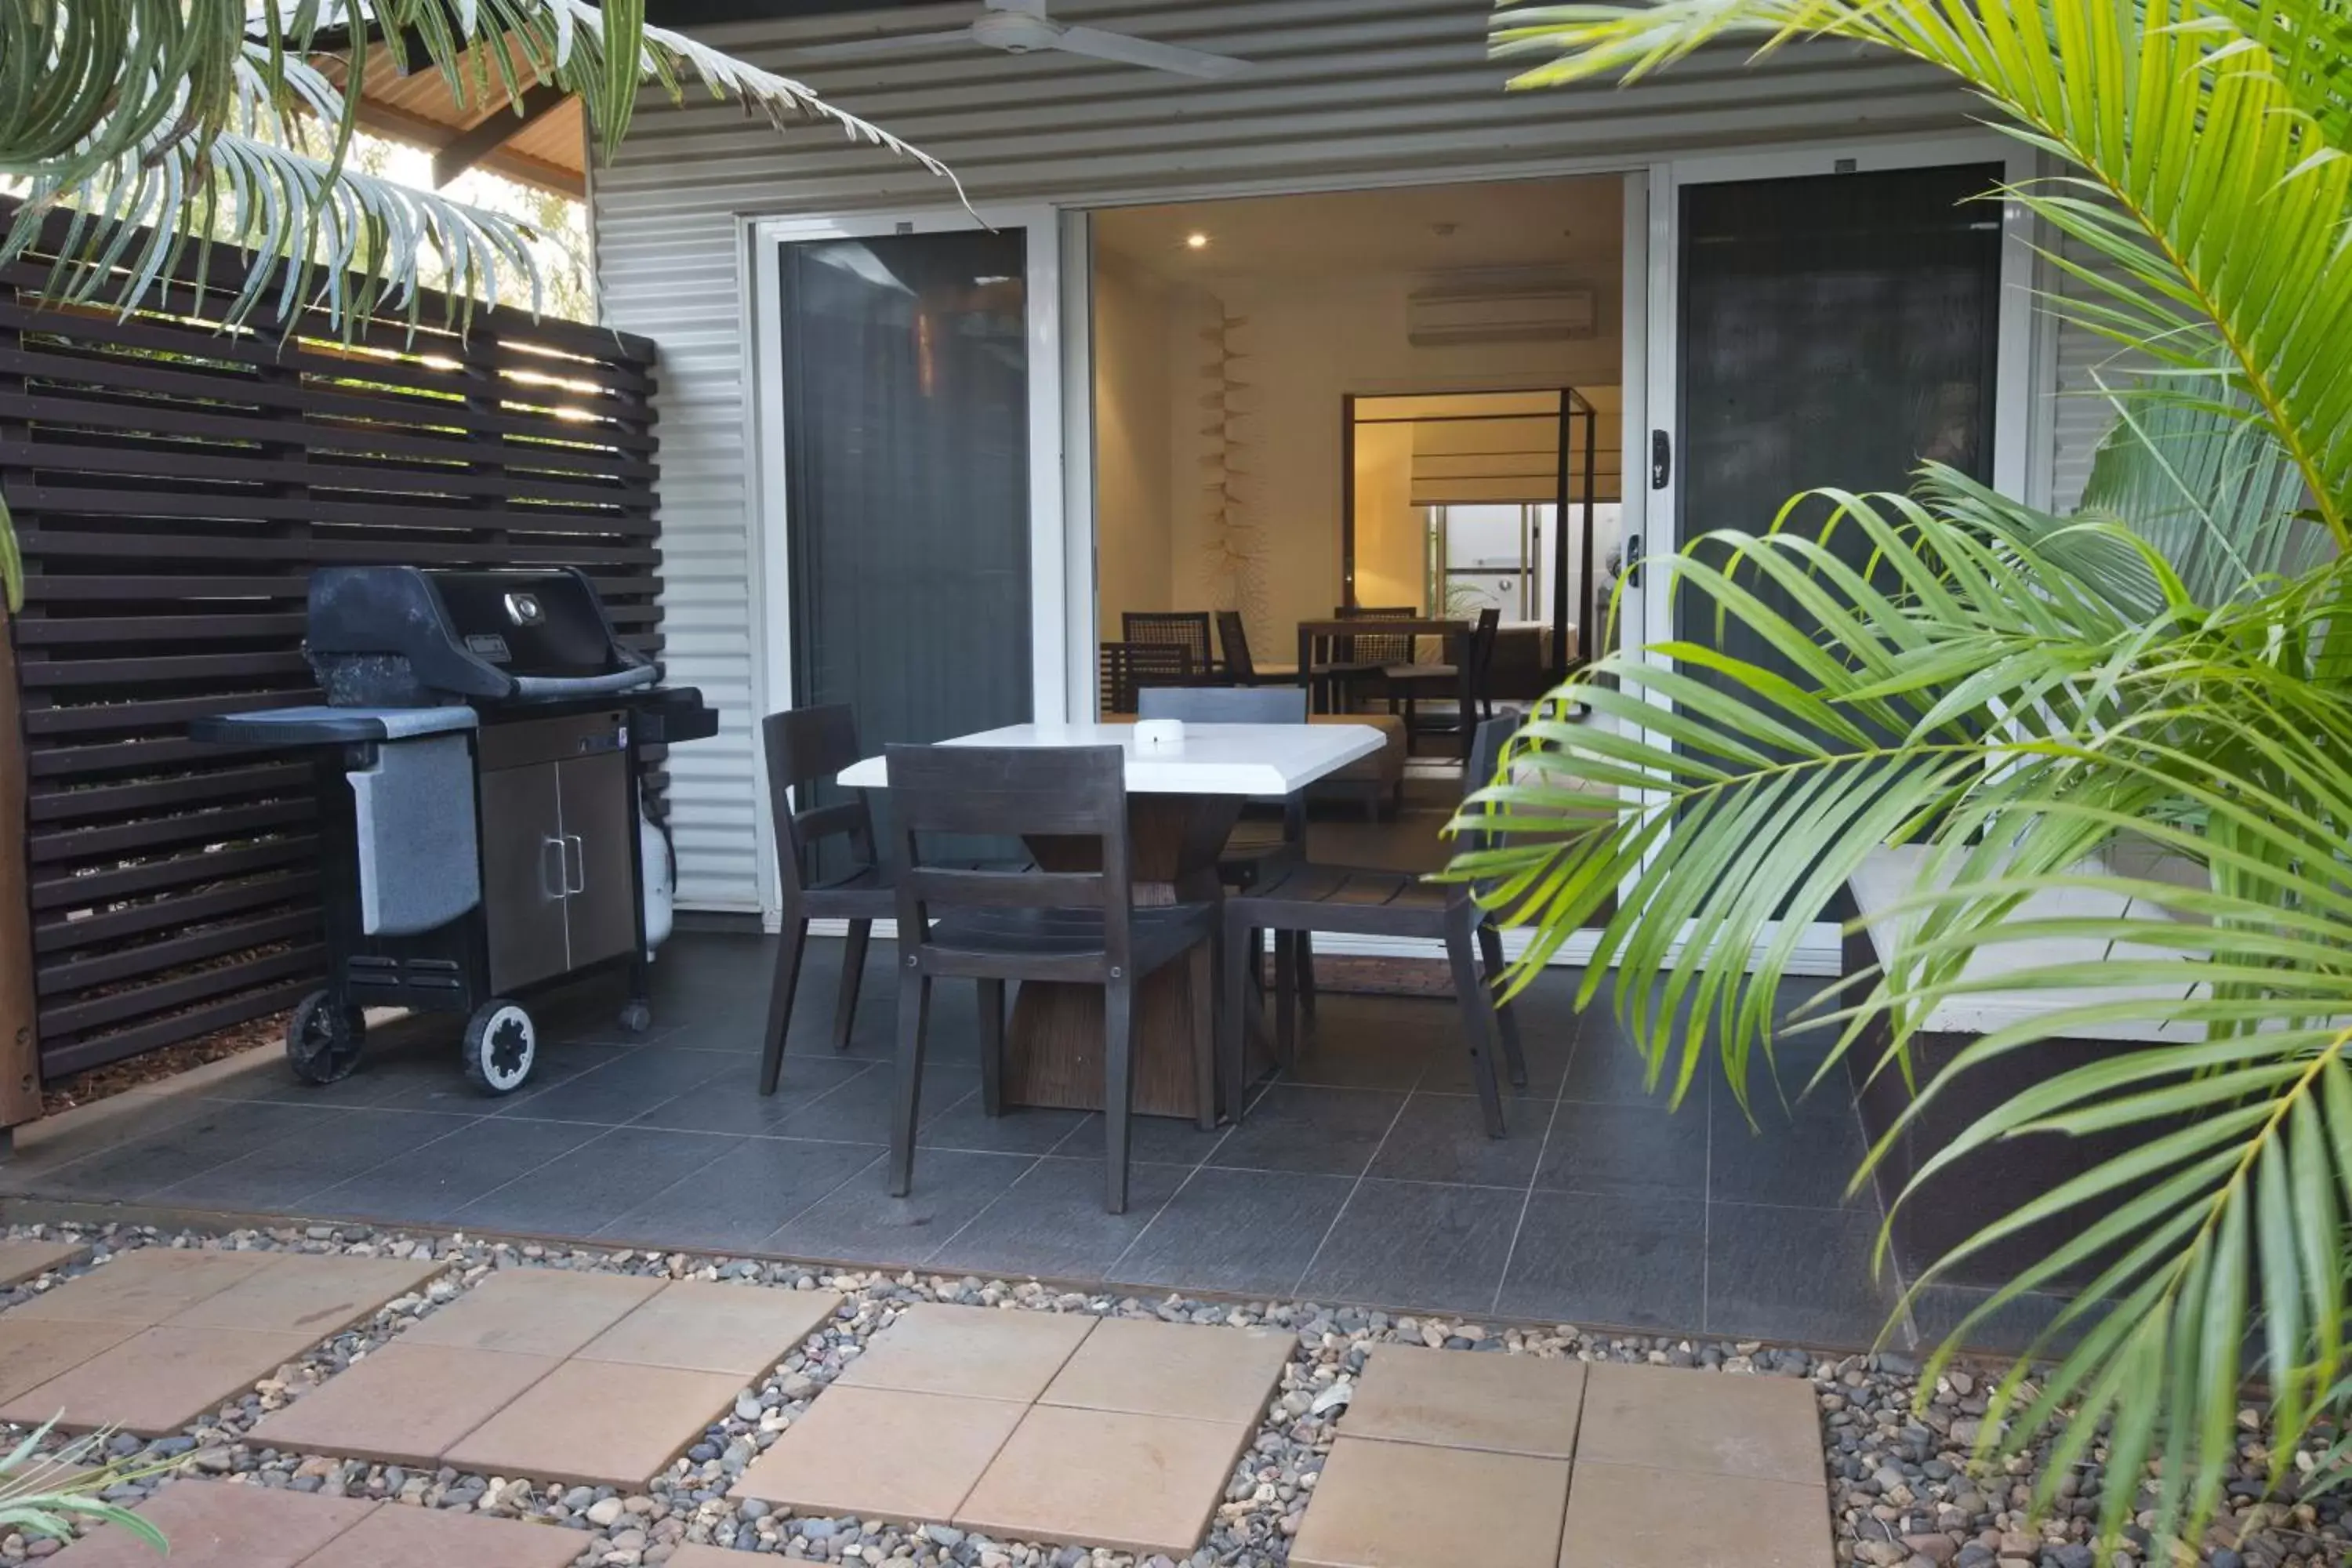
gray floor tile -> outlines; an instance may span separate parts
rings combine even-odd
[[[1227,1167],[1353,1176],[1363,1173],[1406,1100],[1405,1094],[1382,1090],[1276,1084],[1266,1089],[1250,1106],[1244,1121],[1208,1155],[1209,1163]]]
[[[1415,1091],[1388,1133],[1367,1173],[1372,1177],[1524,1189],[1531,1180],[1554,1109],[1549,1101],[1505,1104],[1505,1138],[1489,1137],[1479,1101],[1473,1096]]]
[[[883,1064],[783,1117],[772,1129],[777,1135],[882,1143],[889,1142],[896,1091],[896,1065]],[[937,1063],[927,1065],[919,1102],[919,1124],[929,1124],[976,1092],[979,1080],[977,1068]]]
[[[1584,1194],[1538,1190],[1531,1194],[1495,1309],[1504,1315],[1571,1323],[1692,1332],[1703,1319],[1705,1295],[1705,1205],[1696,1197],[1647,1196],[1609,1199]]]
[[[1111,1269],[1110,1279],[1120,1283],[1285,1295],[1292,1289],[1355,1184],[1348,1177],[1291,1173],[1202,1167],[1195,1172]]]
[[[492,1114],[499,1119],[572,1121],[615,1127],[629,1122],[646,1110],[725,1074],[740,1074],[741,1058],[728,1053],[671,1047],[641,1047],[593,1069],[547,1088],[520,1091],[503,1101]]]
[[[1521,1192],[1366,1179],[1350,1196],[1295,1293],[1317,1301],[1343,1301],[1397,1310],[1487,1312],[1501,1279],[1526,1199]]]
[[[1059,1147],[1082,1125],[1096,1118],[1082,1110],[1031,1107],[1005,1107],[1001,1116],[986,1116],[977,1093],[968,1094],[925,1122],[920,1142],[927,1147],[1043,1154]]]
[[[1521,1044],[1528,1081],[1521,1087],[1509,1081],[1508,1064],[1497,1042],[1496,1048],[1496,1069],[1498,1086],[1507,1097],[1544,1100],[1558,1097],[1572,1059],[1575,1043],[1572,1029],[1531,1026],[1525,1006],[1520,1007]],[[1417,1087],[1443,1092],[1475,1093],[1469,1057],[1457,1024],[1444,1047],[1431,1053],[1428,1068]]]
[[[1671,1084],[1664,1079],[1654,1091],[1645,1084],[1643,1058],[1608,1024],[1595,1029],[1589,1016],[1562,1080],[1559,1092],[1563,1099],[1586,1102],[1665,1105]],[[1700,1084],[1695,1084],[1691,1095],[1701,1095]],[[1710,1064],[1702,1064],[1702,1071],[1713,1071]]]
[[[2062,1354],[2074,1346],[2105,1312],[2098,1307],[2059,1328],[2056,1320],[2069,1304],[2065,1299],[2044,1292],[2030,1292],[2006,1302],[1969,1327],[1964,1342],[1969,1348],[1988,1353],[2016,1356],[2032,1352],[2039,1355]],[[1993,1290],[1973,1287],[1929,1284],[1913,1300],[1912,1313],[1917,1348],[1924,1353],[1945,1342],[1995,1295]]]
[[[316,1113],[304,1107],[267,1101],[199,1101],[199,1113],[140,1137],[127,1140],[112,1150],[68,1163],[33,1180],[30,1190],[36,1194],[59,1197],[138,1200],[185,1178],[212,1169],[302,1131]]]
[[[1711,1123],[1709,1194],[1717,1201],[1831,1208],[1848,1206],[1845,1189],[1868,1153],[1861,1126],[1850,1100],[1825,1098],[1843,1089],[1843,1084],[1829,1084],[1814,1098],[1786,1107],[1776,1098],[1752,1102],[1753,1123],[1727,1092],[1717,1093],[1708,1111]],[[1854,1201],[1875,1209],[1872,1199],[1865,1194]]]
[[[36,1139],[30,1128],[19,1151],[0,1165],[0,1193],[24,1193],[78,1162],[101,1158],[135,1143],[167,1134],[171,1129],[218,1110],[226,1103],[176,1097],[153,1100],[103,1117],[87,1120]]]
[[[1840,1346],[1870,1343],[1885,1326],[1897,1296],[1891,1274],[1877,1283],[1871,1279],[1870,1258],[1878,1226],[1877,1215],[1798,1208],[1773,1208],[1717,1202],[1708,1205],[1706,1332],[1735,1338],[1770,1338]]]
[[[1608,1104],[1565,1100],[1559,1103],[1534,1180],[1537,1186],[1603,1196],[1671,1194],[1700,1198],[1706,1193],[1709,1129],[1706,1113],[1700,1107],[1674,1112],[1648,1104]]]
[[[1043,1159],[925,1262],[927,1269],[1073,1279],[1098,1279],[1138,1237],[1190,1173],[1188,1168],[1138,1162],[1130,1165],[1128,1212],[1118,1215],[1105,1212],[1105,1164],[1098,1156]]]
[[[1192,1167],[1202,1163],[1233,1131],[1230,1123],[1204,1131],[1190,1118],[1139,1114],[1131,1119],[1129,1135],[1131,1157],[1137,1161]],[[1073,1157],[1097,1157],[1105,1148],[1104,1119],[1097,1113],[1086,1113],[1082,1121],[1056,1148],[1057,1154]]]
[[[626,1127],[611,1131],[461,1207],[452,1216],[453,1223],[467,1228],[510,1231],[584,1238],[634,1206],[645,1194],[688,1178],[728,1152],[740,1140],[730,1135]]]
[[[479,1120],[429,1111],[366,1109],[335,1110],[320,1108],[307,1115],[303,1127],[261,1149],[153,1192],[152,1201],[163,1205],[217,1207],[224,1210],[272,1213],[295,1212],[310,1195],[385,1162],[413,1152]]]
[[[888,1195],[884,1165],[879,1162],[848,1178],[831,1194],[778,1229],[763,1249],[812,1258],[906,1267],[919,1263],[1035,1163],[1033,1156],[946,1150],[920,1150],[915,1162],[912,1190],[905,1199]]]
[[[859,1076],[880,1069],[872,1062],[847,1058],[793,1058],[787,1061],[774,1095],[763,1096],[758,1092],[759,1072],[757,1058],[746,1058],[694,1088],[650,1108],[634,1119],[631,1125],[746,1134],[772,1132],[782,1121]]]
[[[600,1228],[599,1238],[667,1247],[702,1247],[752,1249],[766,1242],[782,1226],[861,1173],[872,1171],[885,1151],[877,1145],[747,1137],[692,1174],[660,1189],[646,1188],[636,1204]]]
[[[304,1212],[341,1217],[415,1223],[444,1223],[468,1203],[597,1137],[601,1129],[583,1123],[509,1120],[493,1117],[469,1123],[441,1140],[390,1160],[304,1199]]]

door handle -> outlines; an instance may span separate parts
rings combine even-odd
[[[1654,429],[1651,436],[1650,485],[1654,490],[1666,488],[1671,479],[1673,464],[1672,441],[1668,433],[1663,429]]]
[[[567,849],[569,865],[564,888],[565,897],[585,892],[584,845],[582,837],[576,835],[565,835],[562,839]]]
[[[1626,535],[1622,551],[1622,579],[1627,586],[1636,586],[1635,574],[1643,558],[1642,535],[1636,532]]]
[[[569,895],[568,868],[565,863],[565,842],[560,836],[543,836],[540,863],[543,894],[550,900],[560,900]],[[547,876],[549,850],[554,851],[556,877],[551,879]]]

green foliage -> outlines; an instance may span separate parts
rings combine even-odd
[[[689,85],[739,102],[777,127],[821,121],[953,178],[938,162],[794,82],[645,21],[641,0],[0,0],[0,180],[26,196],[0,240],[0,266],[31,256],[48,259],[52,299],[134,309],[175,275],[220,289],[224,321],[268,321],[289,331],[306,313],[324,312],[330,331],[349,335],[380,314],[420,320],[429,281],[447,289],[444,311],[462,326],[478,297],[492,305],[519,283],[538,310],[541,281],[528,223],[371,174],[350,159],[374,37],[399,69],[437,69],[462,107],[517,108],[531,87],[549,82],[577,97],[603,156],[616,153],[645,83],[682,102]],[[0,549],[9,607],[22,601],[13,539]],[[333,55],[345,60],[349,78],[340,91],[313,62]],[[244,250],[215,256],[222,236]]]
[[[1881,845],[1917,845],[1925,859],[1884,966],[1849,979],[1811,1020],[1871,1070],[1909,1073],[1912,1038],[1939,1004],[1990,989],[2051,992],[2045,1015],[1986,1035],[1913,1097],[1915,1120],[1959,1078],[2050,1038],[2131,1026],[2149,1042],[2055,1074],[1980,1118],[1918,1173],[1900,1201],[1960,1157],[2027,1134],[2119,1135],[2131,1146],[1961,1243],[1911,1288],[2043,1220],[2073,1215],[2078,1238],[2052,1247],[1961,1325],[1938,1358],[2025,1289],[2071,1296],[2035,1375],[2022,1359],[1995,1388],[1980,1456],[2010,1455],[2054,1432],[2041,1500],[2095,1443],[2105,1445],[2105,1530],[2151,1509],[2160,1533],[2193,1540],[2220,1501],[2244,1384],[2267,1385],[2280,1473],[2347,1373],[2347,1277],[2337,1238],[2352,1207],[2352,566],[2340,558],[2352,510],[2352,183],[2343,19],[2333,0],[1664,0],[1512,9],[1496,27],[1502,51],[1544,58],[1517,85],[1642,76],[1718,39],[1853,38],[1940,66],[1978,92],[2002,128],[2070,165],[2062,177],[2003,193],[2074,246],[2052,256],[2076,285],[2049,307],[2125,347],[2147,374],[2111,392],[2119,416],[2075,517],[2052,517],[1932,464],[1909,495],[1851,495],[1713,536],[1664,563],[1695,618],[1739,623],[1773,652],[1769,668],[1689,640],[1614,654],[1547,699],[1484,794],[1510,839],[1454,860],[1507,921],[1535,929],[1520,983],[1588,919],[1600,928],[1585,1002],[1614,963],[1620,1008],[1657,1082],[1677,1096],[1715,1069],[1744,1098],[1773,1049],[1772,996],[1806,925]],[[2076,896],[2054,915],[2026,900],[2062,889]]]
[[[106,1454],[113,1432],[107,1428],[51,1448],[53,1422],[31,1431],[0,1459],[0,1532],[14,1531],[32,1539],[68,1540],[77,1526],[114,1524],[162,1554],[168,1552],[167,1541],[152,1523],[118,1504],[104,1500],[101,1493],[127,1480],[145,1479],[180,1468],[181,1460],[152,1461],[135,1456],[126,1461],[111,1461]]]

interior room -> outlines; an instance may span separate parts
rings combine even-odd
[[[1396,738],[1378,780],[1342,780],[1314,801],[1315,833],[1354,839],[1317,848],[1417,868],[1443,859],[1437,831],[1461,788],[1461,687],[1444,674],[1458,652],[1474,667],[1475,705],[1529,701],[1596,649],[1617,540],[1622,407],[1622,183],[1613,176],[1444,185],[1102,210],[1094,215],[1093,317],[1097,640],[1104,645],[1106,714],[1129,703],[1135,683],[1110,669],[1141,617],[1208,612],[1213,631],[1196,679],[1231,679],[1237,629],[1260,683],[1295,679],[1307,626],[1358,615],[1496,624],[1475,653],[1435,637],[1385,637],[1381,659],[1430,669],[1317,688],[1317,713],[1381,718]]]

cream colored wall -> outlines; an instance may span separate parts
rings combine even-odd
[[[1177,497],[1171,472],[1171,401],[1177,388],[1167,360],[1168,288],[1161,280],[1105,255],[1095,273],[1093,331],[1095,382],[1097,623],[1104,641],[1117,638],[1122,612],[1195,606],[1177,604],[1171,589],[1171,514]]]
[[[1342,402],[1347,394],[1536,389],[1621,380],[1621,348],[1613,330],[1580,342],[1416,348],[1406,338],[1406,300],[1416,279],[1401,274],[1282,279],[1225,279],[1171,291],[1169,362],[1178,387],[1171,401],[1171,536],[1178,604],[1243,610],[1255,652],[1267,661],[1292,658],[1297,621],[1327,616],[1340,595]],[[1221,390],[1205,368],[1217,353],[1202,334],[1213,332],[1221,317],[1228,321],[1236,438],[1229,474],[1238,499],[1235,527],[1215,528],[1206,491],[1220,453],[1207,401]],[[1617,279],[1601,279],[1597,315],[1606,324],[1618,321]],[[1360,561],[1359,601],[1375,602]]]
[[[1409,423],[1362,425],[1357,431],[1355,451],[1355,579],[1357,602],[1367,605],[1425,607],[1427,533],[1422,512],[1412,504],[1412,485],[1416,426]]]

